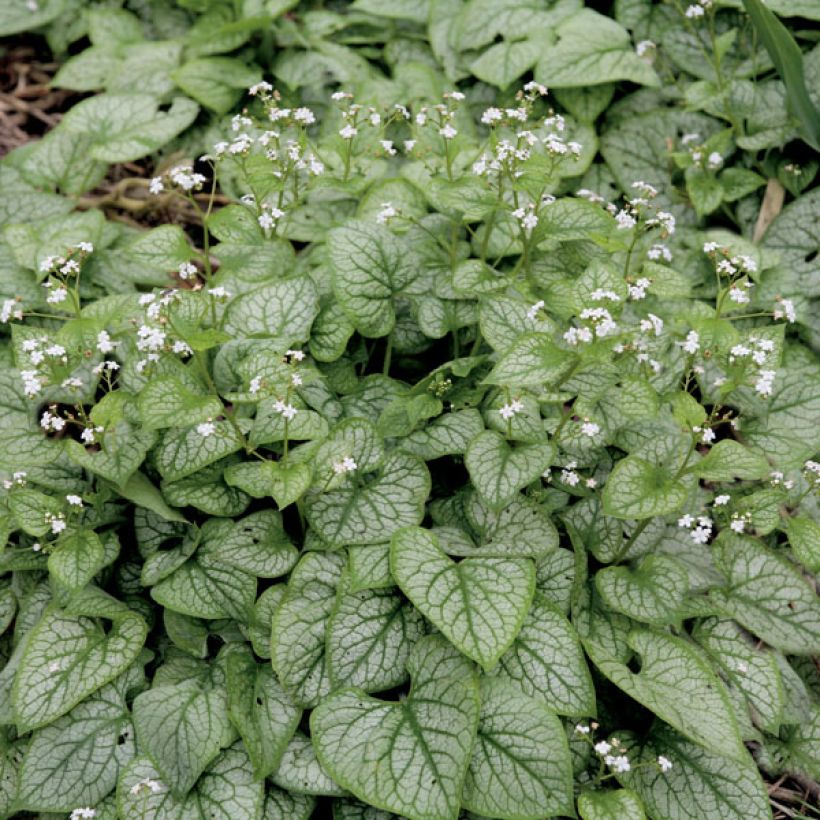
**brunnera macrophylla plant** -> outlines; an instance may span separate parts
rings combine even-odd
[[[786,114],[769,119],[749,97],[741,62],[761,55],[704,0],[673,9],[633,48],[622,25],[585,8],[559,23],[550,61],[539,61],[546,9],[510,8],[498,33],[486,23],[494,4],[466,3],[446,38],[437,3],[430,7],[430,47],[460,80],[469,74],[504,90],[532,68],[535,78],[506,93],[466,83],[432,101],[429,94],[383,95],[381,78],[299,95],[299,77],[344,61],[366,75],[357,51],[324,39],[332,16],[284,24],[277,87],[234,57],[207,57],[244,46],[253,24],[220,10],[179,41],[142,42],[128,12],[90,14],[91,48],[64,63],[61,83],[82,88],[95,65],[106,92],[79,103],[47,138],[1,165],[21,214],[4,218],[0,354],[1,533],[0,814],[57,813],[74,818],[533,818],[547,817],[760,820],[772,816],[761,772],[818,778],[820,610],[811,575],[820,569],[817,363],[810,303],[817,239],[811,163],[753,158],[790,135]],[[70,157],[59,191],[86,192],[108,165],[159,149],[191,124],[198,104],[220,114],[176,154],[160,158],[144,189],[159,211],[195,214],[190,236],[172,221],[139,233],[26,181]],[[125,95],[116,84],[143,50],[174,64],[151,75],[188,96]],[[764,172],[797,196],[758,242],[752,240]],[[362,2],[347,39],[363,38],[376,13],[416,26],[412,11]],[[658,77],[684,78],[688,112],[667,107]],[[621,78],[647,86],[612,105],[605,129],[595,124]],[[714,74],[693,81],[678,69],[700,62],[700,45]],[[58,4],[39,0],[27,13],[45,25]],[[769,79],[758,87],[771,108],[783,95]]]

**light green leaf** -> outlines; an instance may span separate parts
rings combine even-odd
[[[725,439],[720,441],[692,468],[692,472],[699,477],[711,481],[731,481],[736,478],[749,479],[761,479],[768,475],[770,468],[769,464],[762,455],[747,448],[732,439]]]
[[[243,649],[229,653],[226,664],[226,685],[228,700],[228,715],[231,722],[239,733],[253,766],[255,778],[262,779],[276,770],[287,745],[297,728],[302,712],[293,703],[277,679],[269,664],[257,665],[250,650]]]
[[[461,669],[461,677],[453,677],[452,663],[443,663],[441,655],[447,651],[435,637],[418,642],[408,667],[413,683],[409,696],[400,702],[385,702],[372,698],[356,688],[339,690],[324,700],[311,714],[311,732],[319,759],[337,781],[363,801],[414,820],[455,820],[458,814],[462,789],[478,724],[480,706],[477,681]]]
[[[463,793],[463,805],[477,814],[489,817],[538,819],[545,816],[572,814],[572,768],[566,734],[560,720],[539,701],[524,694],[512,683],[492,678],[482,678],[480,682],[481,716]]]
[[[418,276],[419,272],[403,243],[387,229],[377,224],[354,221],[331,231],[328,237],[328,252],[333,271],[333,287],[338,302],[362,335],[373,338],[388,335],[396,324],[393,297],[406,291]]]
[[[680,608],[688,589],[688,576],[685,567],[672,558],[662,555],[651,555],[644,558],[634,570],[626,567],[606,567],[598,572],[595,579],[598,590],[605,603],[612,609],[638,621],[660,625],[676,622],[680,617]]]
[[[802,515],[787,520],[786,529],[791,547],[796,558],[812,572],[820,572],[820,523],[806,516]]]
[[[276,578],[289,572],[297,562],[299,554],[284,530],[281,517],[277,512],[270,510],[262,510],[235,521],[231,530],[226,526],[223,531],[221,521],[218,538],[220,560],[236,568],[263,578]]]
[[[212,395],[200,394],[191,391],[173,376],[155,378],[148,382],[139,395],[137,402],[143,427],[153,430],[176,426],[186,426],[215,417],[224,412],[224,408],[218,398]]]
[[[479,411],[475,409],[467,409],[441,415],[426,426],[411,433],[400,442],[401,449],[427,461],[449,455],[461,454],[466,450],[471,440],[482,432],[484,425]]]
[[[318,759],[312,741],[301,732],[297,731],[286,748],[277,771],[269,778],[278,786],[292,793],[310,795],[343,796],[346,792],[331,777]]]
[[[237,432],[228,420],[214,422],[215,432],[205,435],[198,431],[196,426],[188,428],[172,428],[163,435],[156,448],[154,456],[157,468],[165,480],[172,481],[183,478],[239,450],[242,446],[242,442]]]
[[[396,452],[388,456],[376,477],[365,482],[363,488],[346,486],[308,498],[307,511],[308,521],[322,539],[332,546],[346,546],[350,544],[365,544],[382,542],[400,528],[420,523],[430,487],[430,476],[424,464],[412,456]]]
[[[309,796],[289,792],[270,786],[266,786],[264,809],[262,815],[262,820],[307,820],[312,814],[316,804],[315,799]]]
[[[640,663],[640,671],[636,673],[623,663],[608,657],[590,642],[586,643],[587,650],[601,673],[630,696],[691,739],[713,752],[736,761],[746,760],[746,753],[725,687],[692,644],[683,639],[664,633],[645,630],[632,630],[627,637],[628,646],[635,652]]]
[[[501,89],[505,89],[535,64],[542,50],[541,44],[531,40],[505,41],[494,44],[470,64],[470,70],[476,77]]]
[[[327,667],[326,633],[328,620],[333,611],[336,599],[336,591],[344,566],[344,559],[339,555],[312,552],[305,555],[294,570],[289,581],[287,590],[273,620],[271,647],[272,663],[283,686],[290,692],[297,704],[307,707],[314,706],[331,688]]]
[[[619,461],[607,481],[603,494],[604,513],[622,519],[642,519],[671,514],[679,510],[686,500],[688,492],[684,481],[674,478],[666,468],[654,465],[642,458],[634,455]]]
[[[549,334],[542,333],[523,334],[501,357],[491,372],[485,379],[485,383],[504,386],[550,386],[558,384],[569,375],[573,368],[577,358],[574,353],[559,348],[552,340]]]
[[[174,98],[168,111],[159,111],[160,100],[150,95],[137,93],[123,94],[98,94],[80,102],[73,106],[60,123],[59,128],[73,134],[88,135],[93,139],[88,152],[94,159],[109,162],[129,162],[140,158],[156,150],[175,137],[192,123],[198,112],[198,106],[191,100],[180,97]]]
[[[95,805],[115,787],[120,769],[134,756],[134,743],[129,715],[120,692],[115,684],[105,687],[74,708],[71,712],[35,733],[21,764],[19,788],[15,802],[18,810],[67,812],[78,806]]]
[[[220,114],[226,113],[231,110],[248,87],[258,82],[261,78],[260,70],[248,66],[239,59],[226,57],[209,57],[191,60],[185,63],[171,74],[174,81],[184,92],[204,106]]]
[[[105,550],[100,539],[93,530],[81,529],[64,539],[55,551],[49,555],[48,564],[49,571],[53,578],[70,590],[78,589],[86,585],[105,564]]]
[[[424,620],[421,615],[392,589],[365,589],[340,595],[327,626],[327,661],[330,680],[336,686],[354,686],[369,692],[383,691],[400,685],[406,678],[405,665],[415,642],[425,634]]]
[[[0,9],[0,36],[5,37],[23,32],[30,31],[50,23],[62,13],[66,5],[66,0],[45,0],[38,2],[36,8],[32,9],[31,5],[24,0],[8,0]]]
[[[185,522],[186,520],[182,514],[168,506],[160,492],[142,472],[134,472],[124,485],[118,488],[118,493],[135,504],[151,511],[168,521]]]
[[[486,670],[490,670],[515,639],[528,612],[535,590],[535,573],[533,563],[527,559],[469,558],[457,563],[448,558],[440,548],[436,536],[427,530],[414,527],[401,530],[394,535],[391,547],[391,572],[402,590],[419,610],[464,654],[480,663]]]
[[[551,87],[562,88],[592,85],[620,80],[628,80],[639,84],[657,87],[660,82],[655,72],[648,63],[638,57],[633,48],[628,32],[614,20],[589,9],[583,9],[565,20],[556,29],[559,39],[557,46],[546,49],[535,70],[536,80]]]
[[[484,501],[493,509],[499,509],[513,500],[522,488],[539,478],[550,465],[557,451],[552,443],[512,446],[498,433],[489,430],[481,433],[471,441],[465,455],[465,465],[476,488]]]
[[[264,795],[264,783],[254,780],[250,761],[240,745],[236,744],[220,754],[200,779],[195,788],[184,800],[178,799],[162,780],[159,772],[147,757],[136,758],[121,775],[117,790],[117,806],[120,817],[136,818],[149,817],[153,820],[197,820],[204,816],[212,820],[236,820],[241,817],[256,820],[261,817]],[[149,780],[161,784],[157,792],[145,784]]]
[[[203,689],[197,681],[187,681],[182,683],[157,687],[137,695],[133,705],[133,717],[139,748],[149,756],[176,797],[184,798],[195,784],[200,775],[232,738],[232,729],[228,719],[226,694],[223,688]]]
[[[645,815],[641,801],[635,793],[628,789],[619,789],[615,790],[585,791],[578,796],[578,812],[582,820],[645,820]]]
[[[496,674],[517,684],[525,694],[543,701],[549,709],[559,714],[576,716],[595,714],[595,693],[579,639],[573,627],[560,611],[539,592],[518,635],[510,648],[502,657]]]
[[[279,510],[283,509],[301,498],[311,485],[313,477],[310,465],[302,463],[291,464],[287,466],[281,461],[251,461],[232,465],[225,470],[224,479],[231,486],[237,487],[255,498],[273,497]]]
[[[110,481],[116,485],[125,485],[143,462],[148,451],[154,444],[156,437],[154,432],[140,430],[123,420],[107,430],[102,438],[99,451],[88,450],[77,441],[65,440],[63,445],[68,458],[85,469]]]
[[[719,817],[723,820],[770,820],[772,815],[766,790],[757,767],[747,753],[735,760],[716,754],[688,741],[666,726],[657,723],[646,742],[636,750],[630,745],[631,757],[637,756],[637,762],[650,765],[632,765],[630,772],[619,777],[640,795],[652,817],[662,817],[666,820],[712,820]],[[655,763],[659,755],[665,756],[673,765],[669,771],[662,773]]]
[[[709,596],[724,612],[767,643],[790,654],[817,654],[820,650],[820,604],[815,593],[796,567],[785,558],[769,550],[755,539],[735,535],[727,531],[714,543],[716,563],[727,579],[726,587],[709,591]]]
[[[310,335],[310,328],[319,311],[318,293],[312,280],[305,275],[290,279],[283,279],[248,292],[234,299],[225,311],[224,330],[237,338],[272,338],[282,345],[282,354],[286,348],[306,342]]]
[[[129,242],[123,250],[128,259],[139,265],[167,273],[178,268],[180,264],[187,262],[193,257],[194,252],[183,230],[178,225],[163,225],[140,233]]]
[[[54,606],[46,610],[28,637],[25,650],[14,683],[14,707],[18,729],[21,733],[50,723],[127,669],[140,652],[147,633],[147,626],[141,617],[123,607],[107,634],[96,619],[84,616],[76,617],[65,614]]]

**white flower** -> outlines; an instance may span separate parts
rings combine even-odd
[[[261,93],[269,93],[273,90],[273,86],[269,83],[265,81],[261,81],[249,87],[248,92],[251,96],[255,96]]]
[[[347,124],[339,131],[339,135],[344,139],[349,140],[356,136],[358,132],[354,126]]]
[[[302,385],[303,381],[302,376],[298,373],[291,373],[291,384],[297,387]]]
[[[643,300],[646,296],[646,291],[651,285],[651,280],[645,278],[641,278],[633,285],[628,285],[628,294],[630,299],[637,300]]]
[[[385,224],[392,218],[396,217],[398,214],[397,210],[391,203],[387,202],[381,204],[381,210],[376,215],[376,221],[381,224]]]
[[[23,312],[19,307],[19,303],[17,299],[6,299],[0,309],[0,325],[9,322],[11,318],[22,320],[23,316]]]
[[[149,193],[153,195],[158,195],[164,191],[164,186],[163,182],[162,177],[159,176],[152,178],[149,184]]]
[[[51,531],[54,534],[59,534],[65,530],[67,526],[66,522],[61,513],[57,516],[47,516],[47,521],[50,525]]]
[[[730,527],[732,531],[739,534],[743,533],[745,528],[745,520],[735,515],[730,523]]]
[[[524,404],[519,399],[515,399],[510,402],[503,405],[498,411],[504,420],[511,420],[516,414],[524,409]]]
[[[453,139],[458,133],[458,132],[451,124],[447,123],[446,125],[439,129],[439,134],[447,140]]]
[[[570,461],[562,468],[561,477],[560,476],[562,482],[570,486],[576,486],[580,481],[580,477],[575,470],[577,463],[576,461]]]
[[[613,756],[608,754],[604,759],[606,764],[612,768],[618,773],[622,773],[630,770],[631,767],[627,757],[624,755]]]
[[[103,330],[97,334],[97,348],[101,353],[106,354],[111,352],[115,349],[115,345],[111,340],[107,331]]]
[[[257,377],[251,378],[249,386],[249,392],[254,395],[260,391],[261,385],[261,377]]]
[[[750,298],[747,293],[739,288],[732,286],[729,291],[729,299],[738,304],[747,304],[750,302]]]
[[[341,461],[333,464],[333,470],[336,475],[339,475],[355,471],[358,466],[356,462],[352,457],[348,456]]]
[[[648,333],[654,331],[655,336],[660,336],[664,327],[664,321],[659,317],[649,312],[647,319],[641,320],[640,325],[641,331]]]
[[[52,304],[60,304],[66,300],[68,293],[67,288],[60,286],[51,290],[49,295],[46,300],[47,303]]]
[[[291,349],[286,351],[286,356],[295,361],[299,362],[303,361],[305,357],[304,351]]]
[[[666,772],[670,770],[673,766],[672,762],[669,759],[662,755],[657,757],[657,762],[662,772]]]
[[[794,323],[796,320],[796,313],[794,304],[791,300],[779,298],[777,300],[780,304],[782,309],[775,309],[772,317],[776,320],[786,318],[789,323]]]
[[[335,101],[339,101],[347,99],[352,99],[353,97],[352,93],[341,91],[336,91],[331,95],[331,99]]]
[[[684,351],[692,355],[696,354],[700,348],[699,335],[696,331],[692,330],[687,335],[685,341],[681,345]]]
[[[642,40],[636,46],[636,52],[637,56],[642,58],[646,56],[653,57],[656,45],[652,40]]]
[[[545,304],[544,300],[539,300],[530,307],[527,312],[527,318],[530,320],[535,320],[539,311],[545,307]]]
[[[668,262],[672,261],[673,257],[671,252],[665,244],[654,244],[647,252],[647,258],[653,261],[661,259]]]
[[[713,152],[708,155],[707,160],[707,167],[711,170],[718,170],[723,164],[723,159],[722,155],[718,152]]]
[[[199,435],[203,437],[207,437],[213,435],[216,430],[216,426],[212,421],[207,421],[201,423],[197,425],[196,430]]]
[[[65,497],[68,504],[72,506],[83,507],[83,501],[81,497],[75,494],[69,494]]]
[[[24,371],[20,371],[21,378],[23,379],[23,389],[27,397],[32,398],[36,396],[41,390],[43,386],[42,378],[36,371],[30,370],[26,370]]]
[[[700,518],[698,525],[695,529],[690,532],[690,536],[695,543],[703,544],[707,543],[712,533],[712,524],[708,519]]]
[[[592,422],[587,419],[585,419],[581,426],[581,433],[593,439],[600,431],[600,426],[596,423]]]
[[[416,140],[405,140],[403,144],[405,152],[411,152],[414,148],[416,144]]]
[[[699,5],[690,5],[685,12],[685,17],[692,19],[701,17],[705,14],[703,7]]]
[[[706,428],[702,430],[702,435],[701,439],[703,443],[708,444],[712,443],[715,439],[716,435],[714,431],[710,428]]]
[[[548,91],[547,87],[534,81],[528,81],[523,87],[524,92],[537,92],[541,96],[547,95]]]
[[[195,278],[198,272],[196,266],[189,262],[182,262],[178,268],[178,275],[183,280],[189,280]]]
[[[574,729],[575,732],[582,735],[586,735],[590,734],[590,727],[582,724],[577,724]]]
[[[714,502],[714,506],[725,506],[731,500],[731,496],[728,494],[722,494],[715,497]]]
[[[681,516],[678,520],[678,527],[685,528],[691,527],[694,522],[694,518],[688,513]]]
[[[381,140],[380,144],[383,150],[390,156],[394,156],[397,152],[391,140]]]
[[[500,121],[503,119],[503,113],[499,108],[491,107],[484,111],[481,117],[481,123],[487,125],[491,125]]]
[[[274,219],[272,215],[267,211],[263,211],[258,217],[258,222],[261,227],[265,230],[269,230],[273,228],[276,224]]]
[[[314,113],[309,108],[303,107],[293,110],[293,120],[304,125],[309,125],[315,123],[316,119]]]
[[[92,818],[96,817],[96,810],[89,807],[77,808],[71,812],[69,820],[89,820]]]
[[[773,388],[773,383],[776,376],[776,371],[772,370],[761,370],[758,375],[758,378],[755,384],[755,389],[758,394],[763,397],[768,397],[772,394]]]
[[[594,745],[594,749],[598,754],[603,755],[607,755],[612,748],[611,744],[606,741],[600,741]]]
[[[632,228],[636,225],[636,221],[633,215],[628,211],[622,208],[615,216],[618,230],[627,230]]]
[[[211,288],[207,291],[211,297],[219,299],[226,298],[224,299],[230,298],[231,294],[224,286],[219,286]]]

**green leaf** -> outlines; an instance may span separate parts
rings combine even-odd
[[[289,792],[266,785],[265,792],[265,802],[261,820],[307,820],[312,814],[316,804],[315,799],[309,796]]]
[[[220,114],[226,113],[231,110],[248,87],[258,82],[261,78],[260,70],[248,66],[239,59],[224,57],[210,57],[191,60],[185,63],[171,74],[174,81],[184,92],[204,106]]]
[[[269,778],[280,787],[292,793],[311,795],[341,796],[346,793],[330,776],[319,761],[311,740],[299,731],[297,731],[286,748],[277,771]]]
[[[123,420],[106,430],[98,451],[89,450],[77,441],[64,440],[65,453],[71,461],[119,486],[125,485],[143,462],[148,451],[154,444],[156,437],[153,432],[140,430]]]
[[[599,671],[630,696],[675,728],[710,751],[736,761],[744,761],[747,755],[725,688],[698,651],[686,640],[664,633],[645,630],[632,630],[627,637],[628,646],[636,653],[640,663],[640,672],[634,672],[621,662],[605,656],[588,641],[586,647]]]
[[[50,723],[127,669],[140,652],[147,633],[147,626],[141,617],[123,608],[106,634],[96,618],[66,615],[54,606],[46,610],[28,637],[25,650],[14,683],[14,707],[18,729],[21,733]]]
[[[308,464],[297,463],[286,466],[282,461],[254,461],[235,464],[227,468],[224,475],[227,484],[239,488],[255,498],[273,497],[280,510],[299,500],[310,487],[313,479],[311,468]]]
[[[366,589],[341,593],[327,625],[327,645],[326,654],[330,681],[337,686],[354,686],[368,692],[384,691],[400,685],[406,678],[405,665],[415,642],[425,634],[424,620],[421,615],[392,589]]]
[[[116,683],[105,687],[74,708],[71,712],[35,733],[21,764],[19,788],[15,802],[18,810],[66,812],[78,806],[95,805],[115,787],[120,769],[135,755],[130,718]]]
[[[394,535],[391,547],[391,572],[402,590],[419,610],[462,652],[488,670],[492,669],[519,632],[531,604],[535,587],[535,573],[533,563],[527,559],[468,558],[456,563],[443,554],[435,535],[424,529],[414,527],[401,530]]]
[[[574,353],[559,348],[552,340],[548,334],[540,333],[523,334],[501,357],[491,372],[485,379],[485,383],[494,385],[523,387],[530,386],[552,386],[558,384],[570,374],[577,359]]]
[[[330,545],[339,547],[351,544],[366,544],[383,542],[400,528],[420,523],[430,487],[430,476],[424,464],[411,456],[396,452],[388,456],[376,477],[364,483],[363,488],[345,487],[308,498],[307,511],[308,521],[320,537]]]
[[[539,819],[547,815],[572,814],[572,767],[566,735],[561,722],[539,701],[523,694],[512,683],[492,678],[482,678],[480,682],[481,712],[477,735],[463,792],[463,805],[473,812],[488,817]]]
[[[45,0],[34,8],[23,0],[9,0],[0,10],[0,36],[4,37],[35,29],[50,23],[63,12],[66,4],[65,0]]]
[[[276,770],[287,745],[297,728],[302,712],[293,703],[277,679],[270,665],[257,665],[250,651],[243,648],[228,654],[226,666],[226,684],[228,699],[228,715],[231,722],[239,733],[252,764],[255,778],[262,779]]]
[[[716,563],[727,579],[726,587],[709,591],[709,596],[724,612],[767,643],[791,654],[816,654],[820,649],[820,604],[815,593],[796,567],[785,558],[767,549],[755,539],[724,532],[714,544]]]
[[[305,276],[273,282],[240,295],[230,303],[225,312],[223,328],[235,338],[272,338],[282,345],[282,352],[289,347],[302,344],[308,340],[312,323],[319,312],[318,292],[312,280]]]
[[[150,481],[142,472],[136,472],[117,490],[120,495],[139,506],[152,511],[167,521],[186,522],[185,517],[179,512],[169,507],[159,490]]]
[[[685,568],[674,559],[663,555],[651,555],[644,558],[634,570],[621,566],[604,568],[597,573],[595,579],[598,591],[605,602],[610,608],[635,620],[658,625],[673,623],[679,620],[681,606],[688,589],[688,575]]]
[[[188,428],[171,428],[163,435],[156,448],[154,456],[157,468],[164,479],[171,481],[183,478],[239,450],[242,446],[242,442],[236,430],[228,420],[214,422],[214,432],[206,435],[198,431],[196,426]]]
[[[484,426],[479,410],[468,409],[441,415],[426,426],[411,433],[400,442],[401,449],[426,461],[449,455],[456,455],[465,452],[471,440],[482,432]]]
[[[128,259],[138,264],[158,271],[167,272],[175,270],[183,263],[190,261],[194,254],[193,250],[183,230],[178,225],[163,225],[140,233],[129,242],[123,250]]]
[[[185,387],[176,377],[168,376],[150,380],[140,394],[137,401],[143,427],[153,430],[176,426],[186,426],[218,416],[225,411],[217,396],[198,394]]]
[[[738,442],[730,439],[725,439],[720,441],[692,468],[692,472],[700,478],[711,481],[731,481],[736,478],[749,479],[762,479],[768,475],[770,468],[768,463],[764,457],[758,453],[750,450]]]
[[[514,41],[503,41],[492,46],[470,64],[470,70],[476,77],[501,89],[505,89],[535,64],[539,57],[542,47],[539,43],[530,40]]]
[[[408,290],[418,275],[418,271],[402,242],[387,229],[377,224],[354,221],[331,231],[328,236],[328,251],[333,273],[333,286],[337,301],[362,335],[372,338],[388,335],[394,327],[396,317],[392,298]]]
[[[727,820],[770,820],[772,815],[766,790],[757,767],[747,753],[737,760],[716,754],[688,741],[666,726],[656,724],[646,742],[635,749],[630,745],[630,757],[636,757],[629,772],[619,778],[639,794],[652,817],[662,817],[666,820],[712,820],[717,817]],[[659,755],[665,756],[672,764],[672,769],[662,773],[655,763]]]
[[[820,151],[820,115],[807,91],[804,73],[803,56],[798,45],[787,29],[770,10],[759,0],[743,0],[743,5],[786,87],[788,104],[792,114],[796,116],[801,123],[803,139],[816,150]]]
[[[642,519],[671,514],[680,509],[685,502],[688,492],[684,481],[673,477],[665,467],[654,465],[642,458],[632,455],[618,462],[607,481],[603,494],[604,513],[620,519]]]
[[[153,152],[175,137],[192,123],[198,112],[198,106],[191,100],[180,97],[174,98],[169,109],[165,111],[159,111],[160,100],[150,95],[137,93],[123,94],[99,94],[82,101],[73,106],[60,123],[59,128],[72,134],[86,135],[91,138],[89,154],[95,159],[107,162],[131,162]]]
[[[344,560],[337,554],[308,553],[301,560],[291,575],[286,592],[273,620],[271,644],[271,660],[282,684],[298,704],[307,707],[314,706],[331,688],[327,664],[327,648],[326,635],[327,625],[336,601],[336,591],[344,566]]]
[[[324,700],[311,714],[311,732],[319,759],[337,781],[364,802],[415,820],[455,820],[458,814],[462,790],[479,719],[480,704],[477,681],[461,670],[461,677],[450,676],[457,670],[441,660],[448,650],[433,637],[418,643],[408,665],[413,683],[409,696],[400,702],[385,702],[370,697],[360,690],[353,688],[339,690]]]
[[[583,791],[578,798],[578,812],[582,820],[645,820],[645,815],[640,798],[632,791],[628,789],[617,789],[617,790]]]
[[[685,169],[686,188],[692,204],[699,217],[706,216],[719,208],[724,196],[724,191],[723,187],[716,177],[711,173],[695,166]]]
[[[221,753],[202,776],[194,789],[184,800],[178,798],[161,781],[161,775],[147,757],[137,757],[121,775],[117,788],[117,808],[120,817],[139,818],[143,816],[152,820],[176,820],[206,816],[211,820],[235,820],[239,818],[257,818],[261,815],[264,796],[264,783],[254,780],[250,761],[238,743]],[[145,783],[150,780],[161,783],[156,791]]]
[[[65,538],[53,553],[49,554],[48,567],[51,576],[69,590],[79,589],[87,584],[105,564],[105,550],[100,539],[93,530],[81,529]]]
[[[501,434],[489,430],[481,433],[471,441],[465,455],[465,463],[473,483],[483,500],[493,509],[500,509],[514,499],[522,488],[539,478],[552,462],[557,451],[552,443],[510,446]]]
[[[235,556],[223,553],[222,541],[228,537],[234,527],[231,521],[212,519],[202,528],[201,543],[191,557],[183,553],[177,561],[179,565],[169,574],[165,573],[151,590],[151,597],[163,606],[189,616],[207,619],[233,618],[244,623],[248,621],[256,595],[256,578],[254,574],[239,567]]]
[[[550,87],[562,88],[584,86],[623,80],[656,87],[661,83],[649,64],[637,56],[633,48],[627,31],[615,21],[590,9],[583,9],[560,23],[556,30],[559,37],[558,44],[552,48],[547,48],[535,71],[536,80]]]
[[[517,684],[524,693],[544,702],[549,709],[559,714],[577,716],[595,714],[595,693],[578,636],[573,627],[560,611],[541,594],[537,593],[527,617],[510,649],[502,656],[496,674]]]
[[[230,744],[232,730],[228,719],[226,694],[223,688],[203,689],[197,681],[188,681],[173,685],[160,686],[139,694],[133,703],[133,717],[139,748],[147,754],[177,798],[184,798],[195,784],[200,775],[216,757],[222,747]]]
[[[786,528],[790,544],[796,558],[810,570],[814,572],[820,572],[820,524],[807,516],[799,516],[787,519]]]

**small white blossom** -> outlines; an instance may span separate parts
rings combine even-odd
[[[348,456],[340,461],[333,464],[333,470],[336,475],[339,475],[355,471],[358,466],[356,462],[352,457]]]
[[[637,223],[633,215],[628,211],[622,208],[615,216],[618,230],[627,230],[633,228]]]
[[[594,749],[598,754],[603,755],[607,755],[610,751],[612,749],[612,745],[606,741],[600,741],[594,745]]]
[[[186,281],[195,278],[198,272],[196,266],[190,262],[182,262],[178,268],[178,274],[181,279]]]
[[[707,167],[711,170],[718,170],[723,164],[723,158],[721,154],[717,152],[713,152],[708,155],[707,160]]]
[[[75,494],[68,494],[65,498],[69,505],[73,506],[82,507],[83,505],[83,501],[81,497]]]
[[[115,345],[111,340],[110,336],[107,331],[103,330],[97,334],[97,348],[101,353],[106,354],[111,352],[115,349]]]
[[[657,762],[662,772],[667,773],[673,766],[672,762],[669,759],[662,755],[657,757]]]
[[[699,335],[696,331],[692,330],[687,334],[685,341],[681,345],[684,351],[689,354],[692,355],[696,354],[700,348]]]
[[[574,729],[575,732],[582,735],[586,735],[590,734],[590,727],[582,724],[577,724]]]
[[[450,123],[446,123],[443,127],[439,129],[439,134],[447,140],[453,139],[458,133],[457,129],[455,129]]]
[[[524,404],[518,399],[513,399],[512,401],[503,405],[498,411],[504,420],[509,420],[524,409]]]
[[[96,817],[96,810],[89,807],[77,808],[71,812],[69,820],[89,820],[92,818]]]
[[[606,764],[612,768],[617,773],[621,773],[629,771],[631,767],[628,758],[624,755],[612,756],[614,755],[607,755],[604,759]]]
[[[688,6],[685,12],[685,17],[692,19],[698,18],[703,16],[705,12],[702,6],[693,4],[693,5]]]
[[[600,433],[600,426],[596,423],[589,421],[589,419],[585,419],[581,426],[581,433],[588,437],[593,438]]]
[[[731,496],[728,494],[722,494],[715,497],[714,502],[714,506],[725,506],[731,500]]]
[[[794,323],[796,320],[796,313],[793,301],[786,299],[778,298],[777,300],[781,307],[774,310],[773,317],[776,320],[780,320],[784,318],[790,323]]]
[[[216,426],[212,421],[207,421],[201,423],[197,425],[196,430],[199,435],[203,437],[208,437],[214,434],[216,430]]]
[[[765,398],[770,396],[773,391],[773,383],[776,376],[776,371],[767,369],[759,372],[755,387],[756,392],[761,396]]]
[[[650,40],[643,40],[636,44],[636,55],[641,58],[648,57],[652,58],[656,49],[656,44]]]
[[[544,300],[539,300],[530,307],[527,312],[527,318],[530,320],[535,320],[539,311],[545,307],[545,303]]]
[[[381,224],[385,224],[392,218],[396,217],[398,214],[397,210],[391,203],[387,202],[381,204],[381,210],[376,215],[376,221]]]
[[[342,138],[346,140],[350,140],[358,134],[358,130],[353,126],[347,123],[341,130],[340,128],[339,134]]]
[[[19,301],[16,299],[5,299],[0,310],[0,324],[4,324],[9,322],[13,318],[21,321],[23,317],[23,313],[19,306]]]

